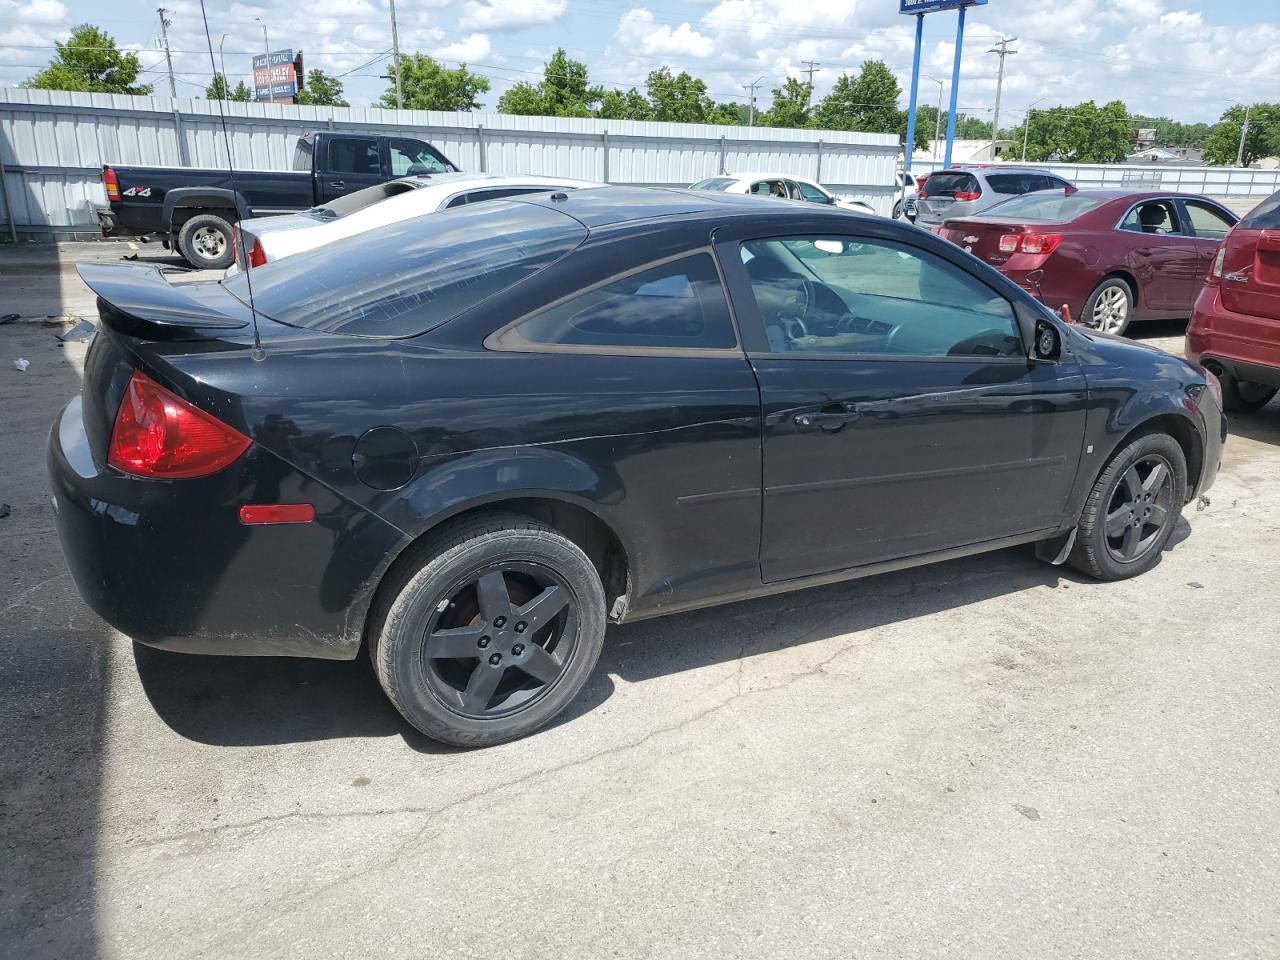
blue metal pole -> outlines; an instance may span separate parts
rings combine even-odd
[[[948,116],[946,145],[944,159],[944,167],[950,167],[952,158],[952,150],[955,132],[962,51],[966,8],[962,5],[958,11],[957,29],[951,89],[950,107]]]
[[[917,20],[915,36],[915,42],[906,135],[904,167],[905,171],[910,172],[912,167],[917,114],[918,81],[919,81],[924,14],[917,14]]]

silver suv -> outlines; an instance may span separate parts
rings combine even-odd
[[[1013,196],[1044,190],[1061,190],[1074,185],[1067,180],[1040,169],[1002,164],[982,167],[957,167],[940,170],[929,175],[917,200],[916,224],[932,230],[945,220],[973,216]]]

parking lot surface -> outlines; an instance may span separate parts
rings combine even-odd
[[[25,958],[332,957],[778,958],[1280,957],[1280,589],[1280,404],[1236,420],[1209,509],[1190,507],[1159,567],[1141,579],[1103,585],[1037,562],[1028,547],[609,630],[597,675],[565,717],[533,738],[473,753],[440,748],[411,730],[385,701],[368,664],[182,657],[137,647],[105,626],[78,601],[57,544],[44,466],[44,440],[58,408],[78,390],[85,346],[55,340],[66,324],[25,320],[0,326],[0,498],[12,511],[0,524],[0,955]],[[25,297],[24,317],[87,315],[93,306],[67,271],[77,252],[46,249],[35,268],[0,251],[0,305]],[[1133,333],[1174,351],[1182,344],[1178,324],[1158,324]],[[135,251],[102,244],[88,253],[109,259]]]

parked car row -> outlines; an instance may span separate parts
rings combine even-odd
[[[826,205],[719,191],[580,186],[447,206],[420,184],[345,215],[429,197],[430,216],[406,216],[272,260],[225,280],[173,284],[154,266],[82,264],[81,277],[98,296],[101,323],[85,363],[82,391],[57,417],[47,449],[59,532],[76,585],[91,607],[134,640],[179,652],[353,658],[365,650],[389,699],[418,730],[451,744],[486,745],[524,736],[556,718],[589,680],[608,625],[1034,542],[1039,557],[1108,581],[1136,576],[1159,562],[1184,506],[1213,485],[1226,436],[1218,380],[1201,367],[1066,321],[996,266],[923,229]]]

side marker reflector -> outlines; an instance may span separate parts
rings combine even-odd
[[[306,523],[315,520],[315,509],[313,505],[305,503],[292,504],[245,505],[240,507],[239,516],[242,524],[250,525],[261,524]]]

